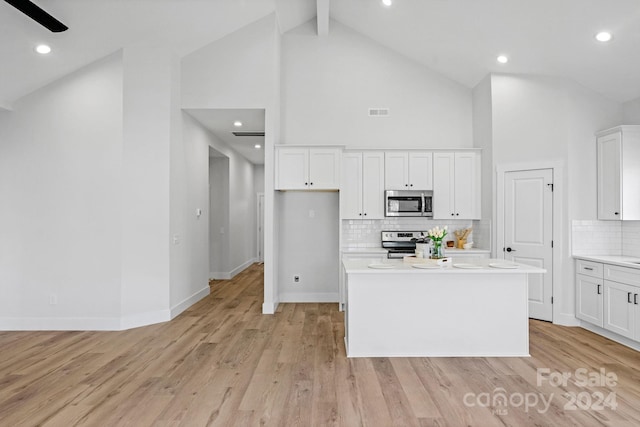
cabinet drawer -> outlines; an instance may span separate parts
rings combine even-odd
[[[576,273],[585,275],[597,278],[603,278],[603,264],[595,262],[578,259],[576,262]]]
[[[604,279],[635,286],[640,286],[640,270],[636,269],[606,264],[604,266]]]

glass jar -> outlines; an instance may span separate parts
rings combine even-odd
[[[432,259],[437,259],[444,258],[444,252],[442,242],[441,240],[432,240],[431,256],[429,257]]]

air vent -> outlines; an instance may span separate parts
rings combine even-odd
[[[388,108],[369,108],[368,113],[369,117],[387,117],[391,114]]]
[[[265,132],[257,131],[235,131],[231,133],[235,136],[242,137],[263,137],[265,136]]]

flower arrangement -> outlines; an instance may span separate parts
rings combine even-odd
[[[440,228],[437,226],[427,231],[427,236],[432,240],[433,244],[432,252],[430,257],[433,259],[439,259],[444,257],[442,246],[442,241],[447,234],[447,226]]]
[[[441,242],[443,239],[447,234],[447,226],[444,226],[442,229],[437,226],[427,231],[427,235],[433,242],[437,241]]]

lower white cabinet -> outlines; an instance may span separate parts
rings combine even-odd
[[[596,278],[580,274],[576,274],[576,317],[580,319],[596,325],[600,327],[603,327],[603,278]]]
[[[634,295],[636,302],[640,291],[638,287],[611,281],[605,281],[604,286],[604,328],[623,336],[632,339],[638,339],[635,332],[635,328],[636,318],[640,316],[638,312],[638,305],[634,305]]]
[[[640,270],[638,269],[579,259],[576,262],[576,317],[580,319],[632,340],[640,341]]]

